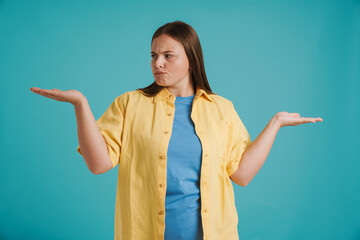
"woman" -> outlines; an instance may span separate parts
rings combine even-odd
[[[60,101],[72,103],[75,108],[78,130],[79,146],[77,150],[83,156],[90,171],[95,174],[105,173],[119,164],[115,217],[115,239],[185,239],[232,240],[239,239],[237,228],[238,219],[231,180],[238,185],[246,186],[257,173],[267,158],[277,133],[281,127],[321,121],[321,118],[305,118],[296,113],[280,112],[275,114],[258,137],[252,142],[246,129],[236,112],[232,102],[212,92],[206,77],[200,41],[194,29],[189,25],[178,20],[158,28],[153,36],[151,44],[151,65],[155,81],[147,87],[124,93],[116,98],[110,106],[96,122],[86,99],[79,91],[73,90],[62,91],[57,89],[50,90],[35,88],[30,89],[37,94]]]

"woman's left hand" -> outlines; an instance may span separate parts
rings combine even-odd
[[[281,127],[288,126],[294,126],[310,122],[314,123],[318,121],[323,121],[323,119],[319,117],[315,118],[304,117],[300,117],[300,113],[277,112],[271,119],[264,129],[254,141],[246,149],[242,156],[238,169],[230,176],[231,180],[237,184],[243,186],[245,186],[252,180],[264,163],[270,151],[278,131]]]
[[[323,119],[319,117],[315,118],[305,117],[300,117],[300,115],[301,114],[297,113],[279,112],[277,113],[276,113],[274,117],[273,117],[279,125],[279,127],[290,126],[294,126],[298,125],[312,122],[313,123],[320,121],[321,121],[322,123]]]

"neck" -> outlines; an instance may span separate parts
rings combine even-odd
[[[189,82],[186,86],[166,86],[166,87],[169,91],[171,93],[177,97],[186,97],[191,96],[195,94],[195,90],[192,84],[192,83]]]

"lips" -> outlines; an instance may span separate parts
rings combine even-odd
[[[165,74],[165,72],[157,72],[154,74]]]

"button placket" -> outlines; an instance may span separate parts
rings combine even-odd
[[[163,122],[160,127],[161,127],[159,134],[161,135],[161,142],[159,145],[159,150],[158,180],[158,191],[157,191],[159,195],[158,200],[158,221],[162,223],[162,225],[159,229],[159,240],[164,238],[164,229],[165,225],[163,225],[165,221],[164,214],[165,216],[165,201],[167,181],[166,176],[166,170],[167,152],[169,140],[171,134],[172,126],[172,121],[175,113],[174,96],[170,96],[170,100],[164,101],[165,106],[166,110],[163,114]]]
[[[202,176],[201,177],[203,180],[201,190],[200,189],[201,198],[205,199],[205,194],[207,194],[208,190],[207,176],[208,160],[208,154],[206,151],[204,154],[203,152],[203,157],[201,167],[202,171],[201,172]],[[196,116],[194,111],[193,114],[193,121],[195,125],[195,129],[201,143],[202,147],[202,149],[206,149],[206,140],[205,136],[203,136],[201,127],[200,127]],[[208,211],[206,207],[207,206],[207,202],[203,200],[201,208],[203,209],[202,213],[203,214],[207,216],[203,216],[203,221],[207,221],[206,218],[207,220]]]
[[[167,150],[169,138],[169,136],[171,132],[171,126],[172,128],[171,120],[174,115],[173,110],[174,110],[173,106],[172,107],[168,108],[165,117],[166,117],[165,122],[163,126],[163,131],[162,148],[159,150],[161,151],[159,157],[162,161],[161,162],[162,167],[161,170],[166,172],[166,168]],[[166,173],[164,176],[162,173],[162,177],[159,178],[159,192],[161,195],[159,205],[160,208],[158,212],[158,215],[162,222],[164,217],[165,212],[164,208],[165,202],[164,194],[166,193]],[[170,99],[173,100],[173,96],[170,96]],[[173,105],[174,104],[172,103],[169,105]]]

